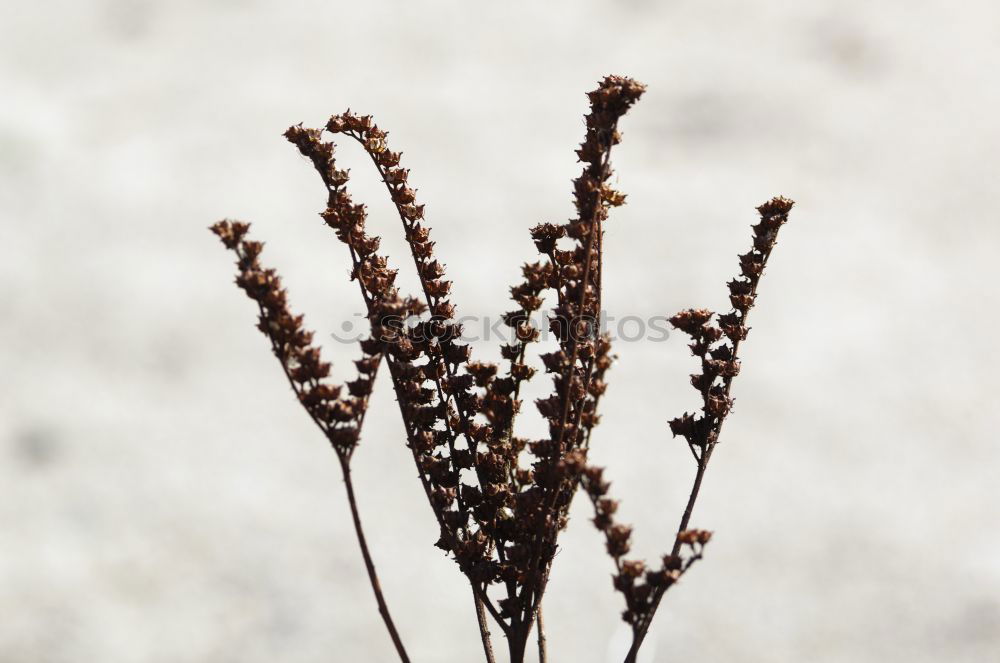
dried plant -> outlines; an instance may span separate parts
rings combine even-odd
[[[700,559],[712,533],[688,527],[702,480],[732,405],[731,386],[740,369],[739,352],[762,273],[793,202],[779,197],[761,205],[750,251],[740,257],[740,275],[728,283],[732,311],[718,316],[704,308],[683,311],[669,319],[672,325],[692,338],[691,348],[702,368],[690,381],[703,400],[701,414],[685,414],[668,423],[673,434],[685,438],[698,468],[672,547],[656,568],[627,558],[632,530],[614,519],[618,508],[602,469],[587,464],[591,433],[599,421],[598,407],[612,359],[610,337],[599,332],[602,290],[604,224],[611,208],[624,204],[625,196],[609,186],[611,149],[621,140],[617,122],[644,93],[644,86],[628,78],[609,76],[591,94],[585,139],[576,153],[584,168],[574,183],[576,217],[565,224],[540,224],[530,230],[541,260],[522,266],[523,280],[509,289],[516,307],[502,316],[513,338],[500,348],[504,366],[473,360],[469,346],[463,343],[443,265],[435,258],[434,244],[399,154],[388,149],[387,136],[369,117],[348,112],[331,117],[324,130],[293,126],[284,134],[313,165],[328,193],[323,219],[347,249],[370,324],[370,337],[360,342],[357,378],[340,385],[329,382],[330,369],[299,316],[292,315],[278,274],[258,263],[263,244],[247,239],[249,224],[224,220],[211,227],[237,258],[237,283],[259,307],[259,324],[302,406],[330,442],[340,462],[356,533],[378,608],[401,661],[409,660],[380,588],[359,517],[350,470],[376,374],[383,360],[387,364],[416,469],[440,531],[436,545],[451,557],[470,583],[486,661],[495,661],[489,620],[505,635],[511,663],[523,662],[531,632],[537,623],[538,658],[547,660],[541,608],[559,538],[578,487],[589,497],[615,569],[614,588],[623,595],[633,640],[625,662],[633,662],[664,594]],[[421,285],[422,297],[401,296],[395,285],[396,272],[379,252],[379,238],[366,233],[366,209],[348,194],[348,171],[337,166],[334,143],[324,135],[342,135],[359,143],[370,157],[398,213]],[[530,321],[548,295],[555,303],[548,327],[559,344],[540,357],[553,382],[551,395],[535,402],[548,424],[548,437],[529,441],[514,434],[522,384],[534,376],[525,354],[541,333]]]

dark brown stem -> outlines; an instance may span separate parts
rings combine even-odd
[[[499,625],[506,636],[509,633],[510,629],[499,612],[496,607],[486,594],[485,590],[477,585],[473,585],[473,590],[480,602]]]
[[[347,496],[357,537],[373,592],[376,598],[379,611],[392,640],[400,660],[405,663],[410,661],[390,614],[382,592],[373,561],[370,555],[362,527],[351,477],[349,465],[345,459],[341,457],[341,464]]]
[[[698,497],[705,472],[712,453],[714,449],[714,444],[707,446],[700,458],[696,475],[692,487],[690,495],[677,531],[678,533],[682,532],[688,528],[689,523],[695,503]],[[679,538],[676,538],[670,555],[677,555],[681,548],[682,544]]]
[[[495,659],[491,641],[491,637],[485,611],[484,603],[477,593],[473,590],[476,614],[485,655],[487,663],[495,663]]]
[[[715,445],[711,444],[704,449],[698,463],[698,467],[687,503],[677,531],[679,533],[687,529],[698,497],[706,469]],[[653,597],[651,606],[645,618],[634,628],[632,644],[624,663],[635,663],[637,654],[649,629],[658,606],[668,586],[662,586],[657,588]],[[676,556],[680,551],[682,544],[679,537],[676,538],[670,555]]]

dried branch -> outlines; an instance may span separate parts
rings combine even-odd
[[[495,663],[487,614],[506,636],[510,663],[523,663],[530,634],[537,620],[539,661],[548,660],[541,606],[560,536],[578,485],[588,496],[615,570],[613,586],[625,599],[624,620],[632,626],[633,640],[627,661],[633,662],[664,594],[702,556],[711,532],[688,528],[706,470],[732,403],[731,385],[740,368],[738,353],[763,270],[792,203],[781,197],[762,205],[751,252],[740,256],[741,275],[729,283],[732,312],[717,317],[703,308],[682,311],[670,323],[692,337],[691,350],[701,360],[701,372],[690,379],[702,398],[701,415],[685,414],[669,423],[673,434],[684,437],[698,467],[672,548],[656,570],[628,557],[633,529],[616,521],[618,502],[612,499],[603,468],[589,466],[587,456],[612,360],[610,336],[601,334],[604,224],[612,207],[623,205],[626,196],[610,187],[610,151],[621,139],[617,123],[646,90],[632,79],[609,75],[590,94],[586,136],[577,153],[584,170],[574,182],[575,218],[564,224],[542,223],[530,231],[541,259],[521,266],[521,280],[509,289],[516,307],[502,316],[514,335],[501,349],[504,366],[472,360],[470,348],[462,343],[448,282],[407,171],[372,118],[347,112],[331,117],[324,131],[357,141],[373,162],[399,217],[421,287],[421,299],[401,295],[395,285],[396,272],[379,252],[380,238],[366,232],[367,210],[348,194],[348,171],[337,166],[334,143],[321,130],[292,126],[284,134],[319,173],[328,197],[322,218],[348,248],[352,280],[357,280],[372,335],[360,343],[364,356],[355,362],[360,376],[342,386],[328,383],[329,370],[301,319],[288,312],[286,294],[276,273],[258,265],[261,244],[246,240],[247,224],[222,220],[212,228],[238,257],[238,284],[259,306],[261,331],[267,335],[295,394],[338,454],[360,549],[381,615],[402,661],[408,660],[386,605],[362,528],[349,464],[358,442],[374,380],[383,358],[387,364],[417,473],[440,532],[436,545],[452,558],[470,583],[486,663]],[[547,295],[555,299],[554,315],[547,322],[559,346],[539,356],[553,379],[553,393],[535,403],[548,424],[548,437],[533,441],[515,435],[522,385],[534,376],[526,355],[542,334],[531,322]]]
[[[460,470],[477,464],[477,426],[469,421],[478,401],[468,392],[481,365],[469,364],[470,376],[456,376],[458,368],[468,363],[469,348],[454,341],[461,336],[461,329],[449,321],[454,315],[454,306],[445,298],[451,285],[442,279],[443,269],[436,260],[431,261],[433,243],[429,241],[429,232],[420,225],[424,207],[414,205],[414,192],[406,186],[407,172],[398,167],[400,154],[389,151],[385,145],[386,134],[373,124],[370,116],[357,116],[348,112],[330,119],[327,130],[349,135],[365,147],[385,181],[399,213],[423,287],[427,308],[434,314],[428,321],[406,329],[395,324],[387,348],[387,360],[413,455],[427,498],[442,531],[437,545],[452,554],[473,585],[482,581],[484,560],[488,560],[492,545],[470,526],[470,510],[460,478]],[[349,246],[355,259],[357,237],[364,237],[363,230],[366,215],[363,206],[352,204],[346,191],[347,173],[336,168],[333,143],[321,141],[319,131],[293,126],[285,135],[308,157],[329,189],[328,209],[322,216]],[[376,292],[362,285],[370,318],[385,322],[387,302],[398,298],[394,291]],[[421,312],[409,299],[405,305],[396,304],[388,311],[394,324]],[[392,282],[397,272],[386,269],[387,261],[373,252],[371,258],[382,281]],[[495,610],[484,593],[473,592],[477,605],[485,600],[487,609]],[[466,449],[457,449],[456,441],[459,429],[466,433]],[[480,634],[485,647],[489,648],[489,633],[480,622]],[[436,389],[426,389],[422,383],[431,381]],[[436,450],[443,446],[448,450],[447,457]],[[456,405],[460,414],[455,416],[452,405]]]
[[[356,362],[361,376],[347,385],[350,396],[340,397],[343,388],[322,381],[329,376],[330,365],[321,360],[319,348],[312,345],[313,333],[303,330],[303,316],[294,316],[287,307],[287,292],[282,288],[280,278],[273,269],[264,269],[257,261],[264,244],[245,239],[250,224],[223,220],[210,228],[237,257],[239,272],[236,283],[259,307],[258,328],[267,336],[289,382],[300,402],[329,441],[339,459],[355,530],[367,572],[380,614],[401,661],[409,663],[409,659],[389,611],[365,539],[350,473],[350,460],[357,445],[371,390],[380,362],[380,354],[371,343],[361,343],[366,357]]]
[[[728,283],[732,311],[719,317],[719,326],[711,324],[714,313],[705,309],[689,309],[671,317],[671,324],[692,338],[690,349],[701,361],[702,372],[691,376],[691,382],[702,398],[702,416],[686,414],[669,422],[672,433],[684,437],[697,462],[697,471],[673,546],[659,571],[646,575],[646,583],[634,583],[645,568],[642,562],[620,562],[620,556],[628,552],[628,536],[632,530],[614,524],[612,518],[618,503],[605,498],[609,485],[601,480],[601,470],[595,468],[586,474],[585,486],[595,508],[595,524],[608,537],[608,551],[614,559],[619,572],[614,585],[625,597],[628,608],[622,617],[633,627],[633,642],[625,662],[633,663],[664,594],[693,562],[701,558],[701,548],[712,536],[708,531],[687,529],[711,456],[718,442],[722,426],[732,407],[731,389],[734,378],[740,372],[739,347],[748,334],[747,319],[756,299],[760,279],[777,239],[778,230],[787,220],[793,201],[778,197],[758,207],[760,222],[753,226],[753,245],[749,252],[740,256],[741,274]],[[685,562],[680,555],[684,545],[692,547],[692,555]]]

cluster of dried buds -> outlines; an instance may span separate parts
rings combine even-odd
[[[739,347],[748,334],[747,317],[756,300],[757,289],[768,259],[775,245],[778,231],[787,220],[793,202],[779,196],[758,207],[760,222],[753,226],[753,245],[750,251],[739,256],[741,273],[728,283],[732,311],[716,317],[714,313],[706,309],[691,309],[680,312],[670,319],[671,324],[691,338],[690,351],[701,360],[701,373],[691,375],[691,384],[700,394],[703,404],[701,417],[687,413],[669,422],[672,433],[685,438],[697,457],[717,442],[722,423],[732,408],[730,393],[733,378],[740,372]]]
[[[246,239],[250,224],[223,220],[210,228],[237,257],[238,275],[235,282],[259,307],[258,329],[269,338],[272,348],[300,402],[340,456],[349,458],[356,446],[380,360],[379,345],[366,341],[361,344],[365,356],[355,362],[360,376],[344,385],[335,385],[327,381],[332,366],[321,359],[320,349],[313,344],[313,332],[303,329],[303,316],[289,312],[286,292],[275,270],[262,268],[258,260],[263,248],[263,243]]]
[[[267,335],[299,399],[340,455],[352,509],[357,515],[347,462],[356,446],[375,375],[383,358],[387,363],[416,468],[440,530],[437,544],[455,560],[472,585],[487,661],[494,661],[485,614],[489,613],[506,636],[512,662],[523,660],[528,636],[537,620],[560,533],[567,526],[570,504],[580,484],[595,505],[595,518],[616,568],[613,585],[626,597],[625,617],[639,642],[662,594],[700,557],[711,533],[687,528],[690,506],[670,552],[656,571],[628,558],[631,530],[613,519],[619,504],[609,497],[602,469],[588,466],[587,456],[612,355],[610,338],[599,333],[602,288],[604,224],[611,208],[624,204],[625,196],[611,187],[610,149],[621,141],[617,122],[644,93],[644,86],[628,78],[609,76],[591,93],[585,140],[576,152],[584,168],[574,183],[575,217],[564,224],[543,223],[530,231],[541,258],[522,266],[522,280],[509,289],[517,307],[502,316],[512,331],[511,341],[500,348],[504,366],[472,359],[469,345],[464,345],[444,267],[434,256],[434,243],[399,153],[389,150],[386,133],[368,117],[347,112],[331,117],[323,130],[293,126],[284,134],[313,165],[327,190],[327,206],[320,216],[348,248],[352,279],[358,282],[372,332],[360,345],[364,356],[356,362],[360,376],[341,389],[322,382],[330,373],[298,317],[290,315],[278,275],[256,263],[262,245],[244,240],[248,225],[224,220],[212,227],[227,246],[238,254],[239,284],[261,307],[260,329]],[[702,372],[691,380],[704,396],[703,416],[684,415],[669,426],[687,439],[700,464],[698,483],[730,405],[729,387],[739,368],[737,352],[760,276],[791,203],[779,198],[762,207],[753,250],[741,258],[742,276],[729,284],[734,310],[713,327],[708,310],[684,311],[670,321],[693,337],[692,349],[702,360]],[[361,145],[384,183],[397,212],[421,286],[422,298],[400,295],[377,236],[366,234],[366,206],[354,203],[347,190],[349,172],[337,166],[334,142],[325,136],[346,136]],[[556,301],[548,324],[559,345],[539,357],[553,380],[552,394],[535,402],[549,426],[546,438],[529,440],[514,435],[522,385],[536,372],[526,361],[527,350],[541,336],[530,320],[548,295]],[[402,660],[408,660],[384,602],[357,518],[355,525],[381,612]]]

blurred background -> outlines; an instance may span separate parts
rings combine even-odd
[[[755,205],[781,193],[798,201],[763,283],[731,416],[691,524],[717,532],[704,560],[667,596],[648,641],[646,661],[765,662],[990,661],[1000,649],[1000,452],[997,448],[997,291],[1000,5],[984,1],[903,0],[792,3],[772,1],[322,2],[91,0],[1,4],[0,9],[0,372],[0,660],[5,663],[134,662],[393,661],[364,573],[334,456],[296,404],[254,323],[254,306],[233,286],[233,262],[206,227],[223,216],[249,219],[311,328],[326,339],[359,309],[344,252],[317,215],[325,200],[317,177],[280,135],[293,122],[316,126],[346,108],[374,114],[412,171],[462,315],[494,315],[508,308],[507,288],[534,253],[527,227],[568,218],[587,92],[607,73],[628,74],[650,85],[647,94],[623,121],[624,141],[613,157],[617,184],[630,198],[608,224],[605,303],[613,317],[667,315],[688,306],[726,307],[726,285],[748,243]],[[435,548],[436,530],[409,458],[390,385],[380,382],[355,462],[360,505],[387,598],[414,661],[466,662],[482,657],[469,593],[456,567]],[[679,335],[665,342],[620,342],[593,454],[608,470],[639,553],[652,560],[669,546],[695,469],[687,449],[667,431],[666,421],[699,403],[686,378],[696,367]],[[618,662],[627,640],[601,539],[578,500],[545,603],[552,660]],[[407,287],[414,280],[391,206],[361,150],[344,144],[341,157]],[[330,341],[324,349],[338,379],[352,377],[356,348]],[[529,404],[522,434],[541,428]],[[496,343],[483,343],[477,356],[498,357]],[[550,390],[541,376],[529,398]]]

